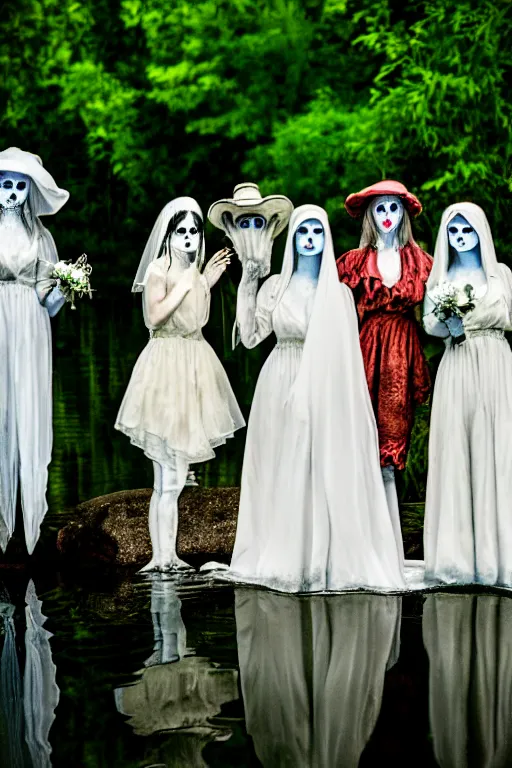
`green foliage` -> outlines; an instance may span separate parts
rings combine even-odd
[[[398,178],[421,197],[425,211],[416,223],[415,235],[431,251],[443,208],[462,198],[480,204],[489,216],[501,260],[508,261],[508,208],[512,186],[512,108],[510,99],[512,12],[510,0],[309,0],[110,0],[21,0],[3,7],[0,38],[1,92],[4,104],[0,121],[4,146],[15,145],[39,153],[61,186],[71,191],[71,201],[51,224],[62,258],[75,258],[85,250],[94,266],[94,286],[129,289],[142,249],[160,206],[179,193],[196,197],[205,211],[214,200],[229,195],[235,183],[248,179],[260,182],[263,193],[285,193],[297,204],[314,201],[328,208],[339,253],[356,244],[359,226],[343,211],[343,200],[348,193],[385,177]],[[245,402],[249,402],[262,352],[231,356],[229,339],[236,295],[235,284],[225,280],[215,299],[212,321],[217,352],[231,357],[245,386]],[[220,245],[220,233],[208,231],[209,249]]]

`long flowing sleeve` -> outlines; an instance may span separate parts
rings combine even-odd
[[[439,320],[434,313],[435,305],[431,298],[426,293],[423,308],[423,324],[426,331],[429,335],[441,338],[447,338],[450,334],[448,328],[444,322]]]
[[[237,317],[237,326],[242,343],[245,347],[250,349],[255,347],[271,334],[273,330],[272,318],[273,304],[273,295],[279,279],[278,275],[273,275],[265,281],[258,292],[257,285],[257,280],[251,281],[242,281],[238,289],[236,319]]]
[[[498,274],[490,277],[488,281],[487,293],[477,305],[473,311],[468,313],[464,320],[465,329],[469,331],[493,329],[508,331],[512,330],[512,272],[504,263],[498,263]]]

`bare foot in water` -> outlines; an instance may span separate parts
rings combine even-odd
[[[155,558],[152,558],[149,563],[140,569],[137,573],[147,573],[156,572],[160,570],[160,567]]]
[[[163,563],[159,566],[159,570],[163,572],[182,571],[195,571],[195,569],[184,561],[175,556],[170,560]]]

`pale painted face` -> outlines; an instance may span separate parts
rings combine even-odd
[[[187,253],[191,255],[196,254],[198,250],[200,241],[200,234],[191,212],[187,212],[186,216],[178,225],[175,231],[172,233],[170,241],[171,248]]]
[[[374,199],[371,204],[371,209],[376,226],[380,233],[384,234],[388,234],[396,230],[403,218],[403,204],[400,198],[396,196],[387,196],[379,196]]]
[[[29,193],[31,181],[29,177],[23,174],[9,171],[0,171],[0,207],[6,209],[13,209],[23,205],[27,198]]]
[[[325,234],[323,224],[317,219],[309,219],[300,223],[295,232],[295,247],[298,254],[302,256],[316,256],[323,252],[325,240]]]
[[[236,219],[236,224],[238,228],[245,230],[251,229],[258,230],[263,230],[266,224],[266,220],[263,216],[259,215],[252,215],[245,215],[241,216]]]
[[[479,244],[479,238],[475,230],[462,215],[458,214],[451,219],[447,226],[448,237],[450,246],[458,252],[464,252],[472,250]]]

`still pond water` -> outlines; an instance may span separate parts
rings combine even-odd
[[[5,768],[165,768],[260,766],[267,768],[328,768],[368,766],[512,767],[512,599],[501,595],[456,593],[390,597],[363,595],[297,598],[251,589],[213,588],[196,576],[185,581],[110,574],[57,574],[2,567],[0,577],[0,767]],[[49,482],[47,532],[70,514],[76,503],[111,491],[151,486],[151,464],[112,426],[133,365],[147,338],[138,303],[124,296],[106,301],[99,296],[71,313],[68,308],[54,321],[54,450]],[[264,351],[251,355],[230,352],[230,319],[217,311],[212,338],[246,415]],[[197,469],[201,485],[234,485],[239,483],[244,434],[219,451],[216,460]]]
[[[512,766],[512,600],[502,595],[436,594],[401,597],[354,595],[296,597],[252,589],[210,588],[197,579],[184,584],[162,577],[75,583],[76,579],[22,576],[4,573],[0,603],[3,647],[0,663],[0,765],[15,768],[180,768],[244,766],[324,768],[367,766]]]

